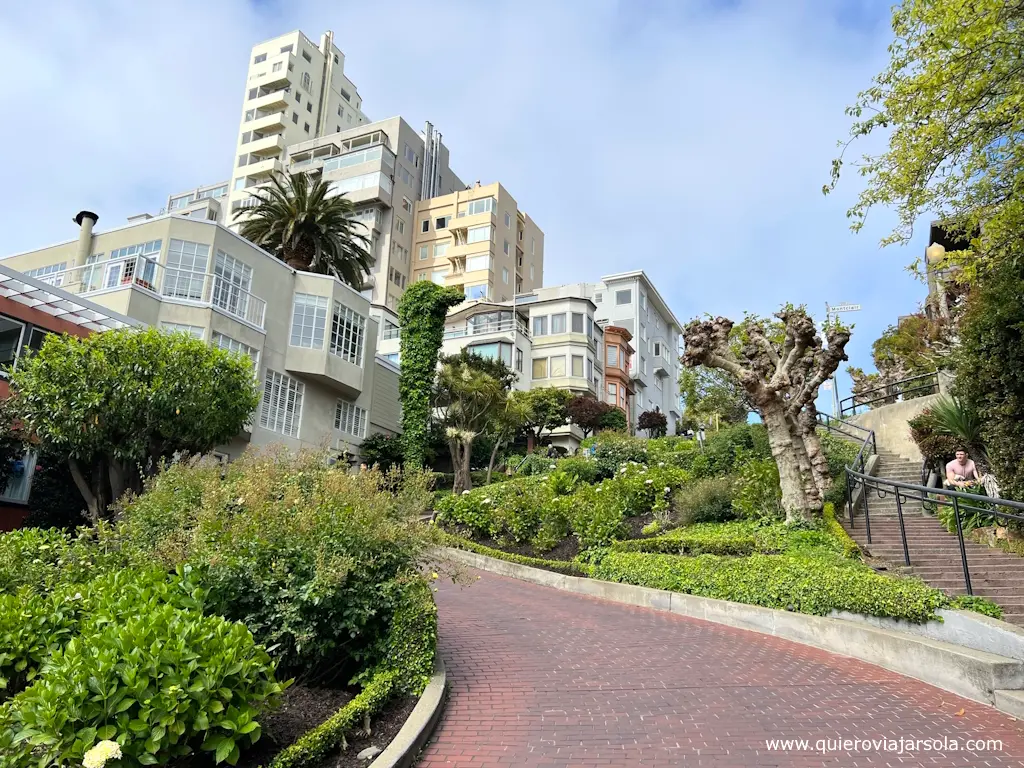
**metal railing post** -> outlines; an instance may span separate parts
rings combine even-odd
[[[846,484],[846,497],[851,530],[854,527],[854,514],[852,498],[853,490],[849,469],[845,472]]]
[[[865,522],[865,526],[867,541],[870,545],[872,542],[868,505],[869,487],[865,479],[863,486],[863,502]]]
[[[953,496],[953,506],[960,549],[966,589],[968,595],[973,595],[973,592],[970,578],[962,525],[960,514],[959,504],[957,496]]]
[[[909,556],[908,546],[903,516],[901,499],[899,489],[894,488],[897,510],[899,524],[903,549],[905,565],[910,566],[911,562]]]

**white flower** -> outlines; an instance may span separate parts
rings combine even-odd
[[[669,493],[670,491],[670,487],[667,486],[663,489],[665,493]]]
[[[109,759],[118,759],[122,757],[120,745],[113,741],[105,740],[98,743],[85,754],[83,758],[83,764],[84,768],[102,768]]]
[[[620,473],[624,473],[628,470],[626,469],[628,468],[624,467],[620,469]]]
[[[551,464],[550,467],[551,469],[555,469],[556,467],[556,465],[555,464]]]
[[[645,479],[645,484],[652,484],[653,481],[649,479],[647,479],[646,481]]]
[[[660,467],[664,467],[665,466],[665,462],[659,462],[658,466]]]
[[[487,504],[493,503],[492,502],[491,498],[485,498],[482,502],[482,503]]]
[[[468,490],[464,490],[462,493],[462,495],[467,495],[471,492]]]

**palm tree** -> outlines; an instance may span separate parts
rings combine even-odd
[[[240,235],[274,254],[294,269],[334,275],[357,290],[361,288],[373,262],[373,258],[368,249],[369,239],[358,231],[363,225],[354,218],[354,204],[342,195],[329,196],[330,183],[321,178],[300,173],[289,175],[281,174],[273,177],[271,185],[256,190],[253,196],[259,201],[254,207],[241,209],[235,215],[236,219],[242,216]]]

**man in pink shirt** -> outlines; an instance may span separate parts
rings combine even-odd
[[[946,486],[960,488],[977,484],[981,479],[980,475],[973,460],[969,459],[966,451],[962,448],[958,448],[955,453],[955,458],[946,464]]]

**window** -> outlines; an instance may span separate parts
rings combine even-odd
[[[617,385],[614,383],[607,383],[607,402],[612,405],[617,405]]]
[[[632,299],[632,293],[630,288],[625,290],[620,290],[615,292],[616,305],[626,305],[631,303]]]
[[[448,272],[448,268],[440,268],[432,271],[431,274],[431,281],[439,285],[445,284]]]
[[[263,398],[259,423],[260,427],[296,438],[299,432],[304,384],[290,377],[268,369],[265,376]]]
[[[534,279],[534,265],[530,264],[529,272],[531,281],[535,280]]]
[[[434,244],[433,252],[434,258],[439,258],[444,256],[449,247],[449,243],[444,242]]]
[[[298,114],[293,112],[292,116],[292,120],[293,124],[297,124],[298,122]]]
[[[340,64],[339,63],[339,58],[337,54],[333,54],[333,63],[336,65]],[[348,97],[349,98],[347,94],[343,91],[342,92],[343,96],[345,96],[347,101]]]
[[[641,322],[640,327],[640,338],[642,342],[647,340],[646,328]]]
[[[310,55],[307,51],[303,51],[302,56],[307,62],[311,63],[312,60]]]
[[[103,281],[103,288],[112,288],[119,284],[131,283],[133,276],[135,284],[143,285],[150,288],[154,287],[156,267],[156,262],[162,247],[161,239],[129,246],[111,251],[109,260],[118,262],[107,266]]]
[[[256,98],[258,93],[258,89],[257,88],[253,88],[248,91],[248,99],[251,100]]]
[[[523,350],[517,347],[515,355],[515,368],[519,373],[523,372]]]
[[[258,55],[254,57],[254,64],[263,63],[266,59],[268,55],[264,53]]]
[[[0,316],[0,365],[12,365],[16,360],[20,349],[25,325],[5,316]],[[0,372],[0,378],[7,378],[7,374]]]
[[[566,317],[565,313],[560,313],[551,315],[551,333],[555,334],[566,333]]]
[[[247,165],[248,158],[248,154],[239,155],[237,165],[240,167]]]
[[[255,117],[255,110],[248,110],[245,112],[244,119],[245,122],[252,121]]]
[[[512,345],[508,343],[495,342],[493,343],[472,345],[467,348],[470,353],[489,359],[499,359],[506,365],[511,366],[512,362]]]
[[[404,234],[406,228],[405,221],[397,216],[396,219],[396,229],[399,234]]]
[[[429,232],[430,224],[429,219],[423,219],[421,222],[421,233],[425,233]]]
[[[502,267],[502,277],[503,283],[507,285],[509,282],[509,271],[506,267]]]
[[[655,377],[655,385],[658,390],[663,390],[663,381],[662,377],[658,376],[660,377]]]
[[[297,105],[302,103],[302,94],[297,89],[295,92],[295,97]]]
[[[662,352],[662,347],[663,345],[659,342],[653,342],[653,348],[652,352],[655,357],[661,356]]]
[[[366,318],[349,307],[344,306],[338,302],[334,302],[331,336],[329,349],[331,353],[359,367],[363,364],[364,341]]]
[[[589,357],[587,357],[586,362],[586,377],[589,383],[594,381],[594,371],[593,360]]]
[[[395,365],[399,365],[400,357],[400,353],[391,353],[383,355],[384,359],[385,359]]]
[[[572,313],[571,318],[571,331],[574,333],[584,333],[584,315],[581,313]]]
[[[251,287],[252,268],[224,252],[217,250],[214,264],[213,304],[234,315],[244,317],[248,311],[250,296],[249,291]]]
[[[239,191],[245,188],[245,177],[239,178],[234,179],[233,187],[234,191]]]
[[[510,215],[507,211],[504,215],[505,225],[507,229],[511,229],[511,217]]]
[[[536,243],[535,239],[531,238],[531,255],[535,255],[536,251],[535,247]]]
[[[472,227],[467,230],[467,244],[478,242],[490,241],[491,237],[491,228],[488,224],[483,226]]]
[[[606,350],[606,365],[610,367],[618,367],[619,363],[618,351],[618,347],[614,345],[607,345]]]
[[[278,72],[282,70],[283,68],[283,62],[276,62],[272,64],[272,72]]]
[[[459,217],[484,213],[493,212],[496,206],[496,201],[492,196],[471,201],[458,213]]]
[[[510,246],[508,241],[507,239],[503,241],[503,251],[505,255],[509,255],[510,251]]]
[[[169,245],[162,292],[165,296],[196,301],[202,300],[210,249],[208,245],[182,240],[172,239]]]
[[[62,286],[64,277],[63,273],[66,267],[66,262],[63,262],[34,269],[24,270],[24,275],[32,277],[43,278],[43,282],[56,287]]]
[[[623,386],[619,386],[619,407],[625,410],[626,404],[626,388]]]
[[[572,364],[571,375],[574,377],[582,378],[584,374],[584,360],[583,356],[579,356],[573,355],[571,359],[571,366]]]
[[[290,341],[291,346],[319,349],[323,347],[324,331],[326,320],[328,302],[327,297],[296,293],[294,298],[291,336]]]
[[[465,295],[467,299],[474,300],[487,299],[488,295],[487,284],[479,284],[477,285],[469,285],[465,286]]]
[[[643,396],[642,391],[638,389],[636,395],[636,404],[638,409],[643,409]]]
[[[599,292],[597,292],[594,296],[594,304],[598,304],[602,303],[603,298],[603,294]]]
[[[366,410],[347,401],[339,400],[336,407],[335,422],[335,429],[358,438],[365,437],[367,421],[367,414]]]
[[[586,334],[588,338],[593,338],[593,321],[591,317],[587,315],[586,320]]]
[[[331,191],[335,194],[342,194],[357,191],[368,188],[379,187],[387,192],[391,192],[391,185],[389,179],[378,171],[370,173],[331,182]]]
[[[192,194],[185,195],[170,199],[168,206],[169,211],[177,210],[190,204],[193,200]],[[247,143],[246,134],[243,134],[243,143]]]
[[[400,338],[400,327],[386,318],[383,318],[382,340],[391,340]]]
[[[446,229],[450,220],[451,216],[444,216],[442,217],[437,217],[435,220],[435,229]]]
[[[487,253],[478,255],[468,256],[466,259],[466,272],[469,272],[481,270],[490,270],[490,257]]]
[[[640,368],[643,375],[647,375],[647,363],[646,358],[641,356],[640,361]]]
[[[418,256],[419,260],[428,260],[430,253],[430,244],[423,244],[419,246],[418,252]]]
[[[639,297],[639,305],[641,310],[646,310],[647,306],[646,295],[640,292]]]
[[[161,328],[170,333],[184,333],[196,339],[202,340],[205,335],[205,328],[200,326],[195,326],[170,322],[161,322]]]
[[[280,53],[288,53],[292,52],[293,48],[293,44],[289,44],[280,48]]]
[[[557,356],[551,356],[549,364],[549,372],[551,378],[558,378],[565,377],[566,373],[566,359],[564,355]]]
[[[402,209],[409,213],[413,213],[413,204],[408,198],[403,196],[402,201]]]
[[[539,316],[533,318],[533,335],[538,336],[547,335],[547,323],[548,319],[547,316]]]
[[[309,101],[306,108],[308,113],[312,113],[312,103],[313,102]]]
[[[417,160],[417,156],[414,150],[407,143],[403,143],[403,154],[406,160],[414,164],[414,168],[418,164]]]
[[[259,354],[258,350],[221,333],[214,332],[212,338],[213,345],[223,350],[247,355],[251,360],[255,370],[258,369]]]
[[[532,379],[544,379],[548,377],[547,358],[534,358],[532,365]]]
[[[308,123],[304,123],[304,131],[308,134],[310,130],[310,124]]]
[[[397,175],[402,182],[409,186],[414,186],[414,176],[402,165],[398,163],[397,171]]]

